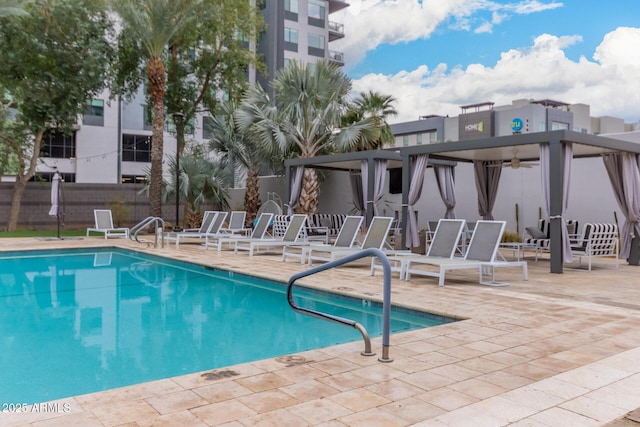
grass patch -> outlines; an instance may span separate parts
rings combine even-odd
[[[0,231],[0,238],[30,237],[57,237],[58,233],[57,230],[17,230],[9,232],[5,231]],[[78,229],[76,230],[60,230],[60,237],[65,237],[86,236],[86,229]]]

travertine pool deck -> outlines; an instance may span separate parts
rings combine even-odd
[[[511,287],[479,287],[475,272],[462,270],[449,273],[443,288],[432,278],[414,276],[410,282],[392,281],[392,303],[467,320],[392,336],[390,354],[394,362],[381,364],[376,357],[361,357],[362,341],[301,353],[289,358],[276,358],[59,400],[67,405],[69,412],[0,413],[0,426],[309,426],[569,426],[634,425],[623,416],[640,406],[640,268],[621,261],[618,271],[610,259],[595,259],[593,271],[566,269],[564,274],[550,274],[548,260],[529,261],[529,280],[525,282],[519,269],[497,269],[497,278],[511,283]],[[93,238],[74,240],[0,239],[0,251],[11,250],[95,246],[120,246],[285,281],[305,267],[295,262],[281,262],[279,255],[255,255],[208,251],[196,244],[181,244],[180,248],[149,249],[128,240]],[[302,284],[370,299],[382,299],[382,276],[370,277],[367,263],[344,267],[300,280]],[[381,354],[381,339],[373,339],[374,351]]]

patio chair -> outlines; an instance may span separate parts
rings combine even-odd
[[[484,285],[497,286],[505,286],[509,284],[494,282],[494,268],[514,266],[522,268],[524,281],[528,279],[527,261],[497,261],[496,256],[502,235],[506,225],[506,221],[496,221],[480,220],[476,224],[464,258],[432,258],[423,256],[419,257],[404,257],[404,279],[409,281],[412,274],[437,277],[439,286],[444,286],[445,275],[447,271],[459,269],[479,269],[479,283]],[[438,271],[413,268],[418,265],[425,265],[438,267]],[[491,281],[485,281],[484,277],[487,273],[491,275]]]
[[[227,215],[227,212],[211,211],[205,211],[200,228],[188,229],[178,232],[170,231],[165,233],[165,239],[167,242],[174,241],[177,249],[180,243],[180,239],[185,238],[197,238],[201,239],[206,237],[209,234],[215,234],[221,227]]]
[[[438,259],[450,259],[454,257],[457,248],[467,221],[463,219],[442,219],[437,222],[434,234],[428,247],[426,255],[420,257]],[[411,257],[415,258],[416,254],[408,254],[404,255],[399,255],[387,257],[391,264],[391,270],[400,273],[400,277],[403,278],[407,257]],[[377,263],[376,258],[372,258],[371,275],[375,275],[375,270],[382,269],[382,265]]]
[[[246,215],[246,211],[232,211],[230,214],[228,223],[226,227],[222,227],[219,231],[220,233],[235,234],[242,234],[247,235],[252,230],[245,226]]]
[[[588,258],[588,271],[592,270],[592,258],[599,257],[615,257],[615,269],[618,269],[619,263],[618,248],[619,240],[617,224],[587,223],[584,225],[582,238],[572,243],[572,255],[579,258],[579,265],[582,265],[582,258]]]
[[[309,246],[308,262],[310,265],[314,261],[324,261],[326,262],[358,252],[364,249],[374,248],[382,250],[389,232],[393,219],[392,217],[374,217],[365,236],[362,245],[356,247],[354,246],[348,248],[328,246],[329,247],[317,247],[313,245]]]
[[[359,231],[364,218],[361,216],[347,216],[344,221],[336,239],[333,244],[309,243],[305,245],[289,245],[284,247],[282,261],[286,261],[287,257],[291,257],[300,258],[300,263],[304,264],[306,256],[307,257],[311,247],[316,248],[348,248],[352,247],[356,239],[358,231]]]
[[[90,232],[103,233],[106,240],[108,237],[118,237],[129,238],[129,228],[123,227],[114,227],[111,209],[94,209],[94,223],[95,227],[86,229],[86,236],[90,236]]]
[[[221,251],[223,244],[234,245],[235,247],[236,242],[241,240],[258,239],[262,239],[266,235],[273,218],[273,213],[264,213],[259,215],[256,220],[256,224],[249,237],[242,234],[228,234],[208,235],[205,236],[205,241],[204,245],[206,250],[211,246],[216,246],[217,251]]]
[[[267,238],[245,239],[240,239],[236,240],[234,253],[236,253],[240,250],[247,250],[252,257],[255,253],[260,253],[260,248],[265,248],[264,252],[269,251],[277,247],[282,247],[300,243],[300,236],[303,235],[303,228],[307,220],[307,216],[304,214],[295,214],[297,215],[292,215],[284,234],[281,238]]]

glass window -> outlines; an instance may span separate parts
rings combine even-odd
[[[312,33],[308,33],[308,46],[311,48],[324,49],[325,47],[325,37],[321,35]]]
[[[152,140],[152,137],[147,135],[141,135],[123,134],[122,145],[122,161],[145,162],[150,162],[150,156]]]
[[[429,143],[433,143],[437,142],[437,133],[436,131],[432,131],[428,133],[428,137]]]
[[[325,19],[326,11],[326,5],[325,1],[319,0],[309,0],[308,7],[308,17],[323,20]]]
[[[100,99],[92,99],[87,105],[83,117],[83,124],[87,125],[98,126],[104,126],[104,100]]]
[[[69,135],[53,130],[48,130],[43,134],[41,153],[41,157],[58,158],[75,158],[76,140],[75,132]]]
[[[552,125],[552,130],[568,130],[569,128],[569,127],[568,123],[553,122]]]
[[[213,117],[203,116],[202,120],[202,138],[206,140],[210,139],[211,137],[211,127],[213,123]]]
[[[289,43],[298,44],[298,31],[294,29],[285,27],[284,32],[284,41]]]
[[[418,145],[421,145],[422,143],[422,136],[424,135],[420,134],[417,134],[416,137],[416,141]]]
[[[285,11],[294,13],[298,14],[298,0],[285,0],[284,5],[285,3]]]
[[[404,135],[403,138],[403,144],[404,146],[408,146],[409,144],[409,137],[408,135]]]

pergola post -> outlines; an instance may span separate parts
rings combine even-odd
[[[558,139],[553,139],[549,141],[549,173],[550,191],[549,195],[550,199],[549,204],[550,234],[550,271],[553,273],[563,273],[563,256],[562,233],[561,225],[563,220],[562,216],[564,193],[564,162],[562,146],[562,142]]]

